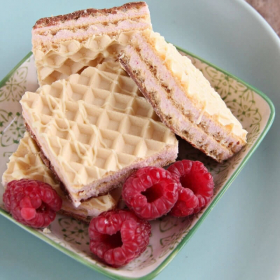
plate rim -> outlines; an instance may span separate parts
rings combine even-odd
[[[244,167],[264,138],[273,124],[275,117],[275,106],[268,96],[258,89],[232,74],[210,62],[182,48],[175,45],[177,49],[203,62],[246,86],[257,94],[266,102],[270,109],[269,117],[262,132],[251,147],[246,155],[240,163],[236,170],[232,174],[220,191],[197,221],[196,223],[177,245],[161,264],[152,271],[145,275],[138,278],[122,276],[109,271],[107,269],[91,263],[75,253],[52,240],[39,231],[21,224],[13,219],[4,209],[0,208],[0,214],[23,229],[60,251],[66,255],[86,266],[104,275],[113,279],[124,280],[133,280],[137,279],[142,280],[150,280],[157,276],[175,257],[179,252],[187,243],[193,235],[221,198]],[[16,65],[0,82],[0,88],[4,86],[9,79],[22,64],[32,55],[32,51],[23,57]]]

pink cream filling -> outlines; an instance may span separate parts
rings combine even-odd
[[[214,125],[212,125],[211,121],[207,118],[206,118],[204,114],[204,110],[202,108],[200,111],[195,108],[182,90],[178,86],[175,80],[167,68],[162,63],[160,59],[154,52],[149,45],[140,34],[135,34],[131,42],[135,42],[137,46],[141,46],[140,51],[142,58],[150,62],[155,66],[157,70],[157,74],[162,81],[168,81],[168,86],[173,89],[173,98],[176,102],[180,104],[184,104],[185,109],[191,110],[198,125],[201,121],[205,123],[208,127],[207,132],[213,135],[219,132],[223,137],[221,144],[225,142],[235,142],[236,140],[229,135],[220,130]],[[239,131],[236,131],[235,126],[231,126],[231,132],[242,137],[239,135]],[[240,149],[240,145],[232,147],[233,151],[237,151]]]
[[[55,25],[43,27],[33,29],[33,32],[36,33],[36,31],[43,31],[55,28],[55,27],[62,28],[84,25],[93,24],[101,22],[110,22],[122,20],[123,18],[130,19],[149,15],[149,10],[147,6],[145,6],[136,11],[135,9],[125,12],[119,11],[115,14],[103,15],[99,15],[95,16],[91,16],[91,15],[78,18],[77,20],[70,20],[62,23],[62,22],[57,25]]]
[[[81,37],[86,37],[90,35],[95,35],[108,34],[116,32],[121,32],[138,29],[139,30],[148,29],[146,28],[151,28],[151,24],[145,21],[143,22],[134,22],[130,20],[126,20],[121,22],[116,26],[102,26],[104,25],[98,26],[90,26],[87,30],[83,30],[81,29],[75,32],[71,30],[61,30],[57,32],[54,36],[50,34],[46,35],[42,35],[36,34],[34,31],[33,36],[33,41],[36,41],[49,42],[61,39],[66,39],[74,37],[76,38]]]
[[[155,78],[151,73],[146,64],[142,61],[137,53],[131,46],[127,46],[125,50],[125,54],[126,53],[129,55],[130,59],[129,64],[131,68],[141,72],[145,78],[144,83],[147,90],[153,92],[156,90],[160,96],[160,106],[162,110],[163,110],[165,114],[174,116],[180,125],[180,130],[185,130],[189,128],[189,125],[185,122],[183,120],[183,116],[179,110],[174,106],[171,103],[167,98],[165,92],[162,88],[157,82]]]
[[[141,45],[140,52],[142,57],[150,62],[152,61],[153,65],[156,66],[158,72],[161,80],[164,81],[168,81],[168,83],[169,87],[173,89],[173,99],[177,100],[177,103],[183,104],[188,108],[194,112],[194,108],[189,100],[185,95],[183,91],[179,88],[175,80],[168,70],[167,69],[162,63],[161,61],[154,53],[147,42],[143,40],[142,36],[138,34],[136,34],[133,38],[133,42],[136,38],[137,40],[137,45]],[[198,120],[200,116],[196,109],[195,112],[195,118]],[[170,103],[169,100],[168,103]],[[181,112],[180,115],[182,115]]]
[[[143,58],[149,61],[152,61],[154,66],[156,66],[158,75],[162,81],[168,81],[169,87],[173,89],[173,98],[177,103],[182,104],[186,104],[190,109],[195,116],[196,122],[198,125],[201,121],[208,122],[203,115],[203,108],[200,113],[195,107],[193,107],[191,103],[182,90],[178,86],[175,80],[171,74],[166,67],[162,63],[159,57],[157,57],[147,42],[143,38],[140,34],[135,34],[133,40],[137,40],[137,45],[141,45],[140,51]],[[232,132],[240,136],[238,132],[237,132],[235,128],[235,124],[233,124],[231,131]],[[220,106],[224,105],[222,109],[227,110],[225,103],[219,104]],[[230,121],[223,123],[223,125],[232,124]],[[214,133],[216,131],[209,131],[210,133]]]
[[[125,174],[130,170],[137,169],[151,165],[156,165],[154,166],[162,167],[164,163],[168,161],[173,162],[176,160],[178,152],[178,143],[175,143],[176,147],[173,145],[165,148],[160,152],[146,159],[137,160],[137,161],[133,163],[129,166],[122,169],[114,174],[103,179],[93,183],[86,186],[78,192],[78,198],[74,195],[75,196],[70,195],[77,205],[79,205],[81,200],[87,198],[91,196],[95,196],[99,194],[99,189],[95,189],[101,184],[106,183],[109,189],[112,183],[109,182],[118,179]],[[117,184],[115,181],[113,184],[115,185]],[[82,194],[84,190],[85,194]],[[119,183],[122,183],[121,180]]]
[[[205,137],[205,133],[201,131],[195,127],[193,127],[190,123],[174,105],[167,99],[166,94],[164,90],[157,82],[155,78],[150,71],[147,66],[140,58],[138,54],[131,46],[127,46],[124,52],[130,56],[129,66],[137,71],[140,71],[143,75],[145,77],[144,82],[146,89],[151,92],[155,92],[156,91],[155,95],[158,95],[158,99],[160,99],[160,106],[165,115],[169,115],[173,117],[173,118],[177,123],[177,129],[180,131],[186,131],[190,134],[196,135],[201,141],[208,145],[209,149],[217,150],[224,153],[226,158],[232,154],[228,150],[220,146],[214,139],[210,140]]]

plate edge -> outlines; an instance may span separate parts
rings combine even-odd
[[[211,63],[188,51],[175,45],[176,48],[181,51],[196,58],[223,73],[229,76],[248,87],[261,97],[269,106],[270,110],[270,114],[263,131],[242,161],[239,166],[231,176],[226,184],[203,213],[197,222],[188,233],[160,265],[148,274],[139,278],[126,277],[109,272],[105,269],[89,262],[70,250],[50,239],[41,233],[21,224],[16,221],[4,210],[0,208],[0,214],[23,229],[47,243],[70,257],[92,269],[110,278],[121,280],[133,280],[137,279],[142,280],[149,280],[155,277],[166,267],[187,243],[199,227],[204,220],[212,210],[244,167],[251,156],[265,137],[272,125],[275,117],[275,108],[273,103],[269,97],[261,91],[241,79]],[[31,50],[0,82],[0,87],[2,87],[14,73],[32,54]]]

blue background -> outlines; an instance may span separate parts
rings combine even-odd
[[[280,279],[280,230],[279,147],[279,118],[276,114],[275,122],[267,136],[234,182],[188,243],[168,266],[156,279],[229,279]],[[280,42],[277,36],[263,19],[243,0],[188,0],[158,1],[148,1],[154,30],[160,32],[169,41],[203,58],[242,79],[267,94],[275,104],[276,113],[280,103]],[[84,266],[36,238],[4,218],[0,216],[0,279],[27,279],[31,280],[44,279],[109,279],[104,276]],[[91,7],[98,8],[117,6],[125,1],[107,1],[81,0],[77,1],[53,0],[44,1],[10,0],[1,5],[0,30],[0,80],[31,50],[31,29],[38,18],[67,13]]]

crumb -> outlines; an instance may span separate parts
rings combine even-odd
[[[43,231],[43,233],[48,234],[52,233],[50,232],[52,231],[48,228],[44,228]]]

